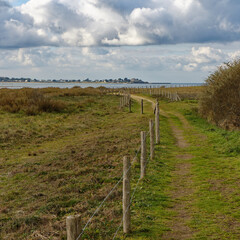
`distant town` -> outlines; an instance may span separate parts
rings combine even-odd
[[[45,82],[58,83],[68,83],[72,82],[91,83],[120,83],[139,84],[148,84],[148,82],[145,82],[137,78],[130,78],[132,79],[126,78],[111,79],[93,80],[88,79],[80,80],[81,79],[75,80],[60,79],[58,80],[54,79],[50,80],[51,79],[45,80],[42,79],[42,80],[27,78],[14,78],[4,77],[0,77],[0,82],[40,82],[47,83]]]

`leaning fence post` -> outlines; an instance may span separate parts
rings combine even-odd
[[[131,225],[130,206],[130,193],[131,189],[130,184],[131,171],[131,167],[130,158],[128,157],[124,157],[123,160],[123,232],[127,234],[129,233],[131,229]]]
[[[81,229],[80,222],[81,224],[81,218],[78,214],[78,216],[68,216],[66,219],[67,238],[67,240],[75,240],[79,237]]]
[[[141,99],[141,114],[143,114],[143,99]]]
[[[159,121],[159,104],[157,101],[156,105],[155,114],[155,130],[156,140],[156,144],[159,144],[160,140],[160,136]]]
[[[150,155],[152,161],[154,157],[154,124],[153,120],[150,120],[149,124],[150,138]]]
[[[142,131],[141,134],[141,179],[143,179],[145,177],[146,173],[146,132]]]

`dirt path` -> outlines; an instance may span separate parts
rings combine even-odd
[[[161,144],[157,146],[156,157],[154,164],[154,172],[151,168],[152,183],[150,180],[146,186],[150,188],[149,195],[149,199],[145,198],[141,198],[142,202],[146,201],[146,209],[142,208],[141,221],[136,221],[136,225],[143,223],[143,227],[139,226],[138,230],[131,239],[137,240],[144,239],[174,240],[197,239],[229,239],[236,240],[240,239],[240,207],[239,203],[240,195],[239,191],[240,181],[239,177],[240,167],[240,157],[236,142],[238,138],[238,132],[225,132],[205,122],[194,114],[189,115],[185,117],[182,113],[189,110],[197,104],[179,103],[169,103],[164,101],[160,101],[160,108]],[[144,99],[145,103],[146,110],[151,111],[149,101],[153,104],[155,100],[147,96],[139,96],[133,98],[137,100]]]
[[[179,149],[179,153],[180,154],[176,153],[176,164],[175,169],[173,173],[173,178],[171,186],[172,190],[170,194],[173,201],[173,205],[171,211],[173,216],[171,220],[168,224],[168,226],[171,230],[163,235],[162,239],[176,239],[180,240],[185,239],[189,239],[193,236],[193,232],[188,225],[188,223],[191,219],[191,202],[192,196],[194,192],[193,183],[191,172],[192,165],[190,161],[193,157],[187,150],[189,143],[185,140],[184,135],[184,131],[175,125],[173,121],[170,118],[169,121],[173,134],[176,139],[176,143]],[[185,127],[190,127],[185,118],[183,122],[183,116],[181,116],[180,120]]]
[[[134,95],[131,95],[131,98],[139,102],[143,99],[145,101],[152,103],[152,107],[154,111],[156,103],[156,102],[151,99],[146,98],[146,97]],[[162,116],[169,117],[169,115],[161,109],[160,108],[160,113]]]
[[[131,95],[131,98],[139,102],[143,99],[145,101],[152,103],[152,107],[154,110],[155,106],[156,102],[155,102],[152,100],[145,97],[135,95]]]
[[[167,117],[177,144],[179,150],[176,153],[176,162],[175,169],[172,174],[173,177],[171,185],[171,190],[170,195],[173,201],[173,205],[170,211],[173,217],[169,220],[168,225],[170,231],[166,232],[161,238],[165,240],[173,239],[180,240],[188,239],[192,238],[194,231],[187,225],[191,219],[192,215],[191,210],[192,196],[194,192],[193,182],[191,174],[191,169],[192,167],[191,160],[194,156],[191,155],[187,150],[190,145],[186,140],[184,136],[184,130],[189,130],[191,127],[187,120],[184,117],[184,116],[178,113],[166,112],[160,109],[160,113],[165,117]],[[155,103],[153,100],[143,97],[132,95],[132,98],[138,101],[142,99],[152,103],[155,108]],[[178,118],[182,122],[182,127],[177,126],[171,117],[173,115]]]

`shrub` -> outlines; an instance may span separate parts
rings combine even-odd
[[[240,60],[237,60],[219,67],[217,71],[210,75],[206,81],[206,86],[203,91],[200,101],[199,111],[201,115],[217,125],[226,129],[233,129],[240,128]]]

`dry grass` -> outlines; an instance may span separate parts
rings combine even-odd
[[[67,96],[62,93],[76,91],[70,90],[43,89],[43,94],[53,100],[63,101],[68,109],[73,109],[77,111],[66,111],[57,114],[49,112],[30,116],[22,113],[10,113],[2,111],[0,115],[0,165],[0,239],[8,240],[19,239],[30,239],[34,240],[45,239],[61,240],[66,239],[65,222],[67,215],[81,214],[83,223],[86,223],[89,217],[118,180],[121,175],[122,167],[122,157],[127,154],[134,156],[140,140],[140,130],[147,130],[149,117],[147,113],[143,116],[139,114],[139,108],[138,104],[133,104],[133,113],[130,114],[119,109],[119,98],[115,96],[106,96],[91,90],[92,95],[84,96]],[[121,186],[114,194],[91,224],[84,239],[106,239],[113,234],[121,220]],[[77,89],[80,94],[85,94],[81,89]],[[83,106],[79,110],[79,105]]]
[[[54,100],[49,98],[44,95],[42,91],[38,90],[31,89],[11,90],[5,89],[0,91],[0,108],[5,111],[12,113],[23,112],[27,114],[28,115],[34,115],[38,114],[42,112],[60,112],[64,110],[65,109],[65,105],[63,102]]]
[[[201,115],[217,125],[223,127],[227,129],[239,129],[240,127],[240,79],[240,60],[220,66],[216,72],[210,75],[206,81],[206,86],[203,92],[200,103],[200,111]]]
[[[104,89],[105,89],[104,87],[94,88],[93,87],[83,88],[75,86],[75,87],[67,89],[69,88],[66,88],[62,89],[58,88],[50,88],[40,89],[43,93],[48,95],[49,96],[58,96],[62,97],[67,96],[67,97],[72,96],[88,96],[101,95]]]
[[[92,96],[101,94],[101,89],[88,88],[84,89],[77,87],[69,89],[50,88],[42,89],[32,89],[28,88],[15,90],[5,89],[0,89],[0,109],[11,113],[15,113],[22,112],[28,115],[34,115],[39,114],[43,112],[62,112],[68,109],[65,103],[59,99],[56,99],[56,97],[84,96]]]
[[[132,88],[124,89],[126,88],[118,89],[114,89],[114,90],[116,93],[124,91],[131,94],[136,94],[140,93],[141,94],[145,94],[150,95],[155,98],[158,97],[165,99],[164,95],[165,91],[167,93],[178,93],[178,94],[182,100],[197,100],[199,99],[204,88],[204,86],[200,86],[184,87],[174,87],[166,88],[163,86],[159,88],[152,88],[146,87],[148,88]]]
[[[179,87],[169,88],[165,90],[174,93],[178,93],[179,97],[183,100],[195,100],[199,99],[204,88],[203,86],[195,86],[191,87]]]

